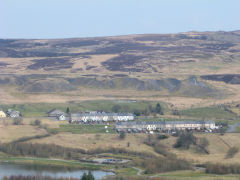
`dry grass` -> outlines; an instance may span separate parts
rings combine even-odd
[[[41,139],[32,140],[29,142],[36,143],[41,143],[52,144],[52,143],[63,146],[68,147],[85,149],[86,150],[90,149],[115,147],[116,148],[124,148],[128,150],[142,152],[149,152],[155,154],[153,148],[146,145],[142,142],[147,138],[147,134],[127,134],[126,139],[120,140],[118,134],[73,134],[65,132],[61,132],[61,133],[48,137]],[[234,157],[235,158],[227,159],[225,157],[230,147],[236,146],[236,147],[240,148],[240,133],[228,133],[223,136],[216,134],[196,134],[197,137],[205,137],[209,141],[209,145],[207,148],[211,154],[204,154],[198,153],[192,148],[188,150],[175,149],[173,146],[177,138],[171,136],[167,139],[160,141],[168,148],[169,152],[175,153],[179,158],[183,158],[191,161],[195,163],[201,163],[210,162],[219,163],[217,162],[226,163],[240,163],[240,155],[239,151]],[[25,124],[16,126],[12,124],[11,120],[1,120],[0,127],[0,136],[1,142],[9,142],[18,139],[22,137],[38,135],[44,134],[47,132],[45,130],[35,126],[29,125],[36,119],[32,118],[25,118],[23,122]],[[46,124],[48,127],[55,128],[59,127],[60,124],[66,124],[66,122],[53,121],[46,118],[40,118],[42,124]],[[128,148],[128,142],[130,145]]]
[[[150,152],[156,154],[151,147],[147,146],[148,145],[143,144],[143,140],[146,138],[146,134],[135,134],[137,135],[129,134],[127,135],[126,139],[122,140],[119,139],[119,135],[111,134],[103,134],[99,135],[91,134],[77,134],[65,133],[61,133],[56,135],[39,140],[34,140],[30,142],[46,143],[49,144],[54,143],[58,145],[69,147],[86,149],[107,148],[112,147],[125,148],[129,150],[143,152]],[[194,149],[184,150],[177,149],[173,148],[173,144],[177,141],[175,137],[171,137],[165,140],[162,140],[162,143],[167,147],[169,151],[176,154],[179,158],[183,158],[191,161],[195,163],[200,163],[211,162],[218,163],[216,162],[227,163],[239,163],[240,159],[240,153],[237,153],[234,158],[226,159],[225,157],[229,148],[229,146],[225,144],[227,143],[231,146],[236,146],[240,148],[240,140],[239,142],[240,134],[226,134],[223,136],[216,134],[197,134],[196,137],[204,137],[208,139],[209,143],[208,149],[210,153],[209,155],[196,153]],[[130,143],[130,147],[126,147],[128,142]]]
[[[161,141],[170,149],[168,150],[174,153],[177,154],[178,157],[187,159],[193,162],[198,163],[212,162],[219,163],[217,162],[226,163],[239,163],[240,161],[240,153],[237,153],[235,157],[230,159],[226,159],[225,157],[229,148],[229,146],[236,146],[240,148],[240,141],[239,143],[240,134],[236,133],[232,133],[234,134],[226,134],[222,136],[218,134],[198,134],[195,136],[200,137],[206,137],[209,142],[209,146],[206,148],[208,149],[210,153],[209,155],[196,153],[194,149],[186,150],[181,150],[172,148],[176,140],[176,138],[172,137],[168,139]]]
[[[47,133],[46,130],[36,127],[29,125],[13,125],[2,122],[0,125],[0,142],[3,143],[10,142],[19,139],[19,138],[31,136],[38,135],[46,134]]]
[[[84,72],[88,72],[89,70],[86,70],[87,66],[97,66],[97,70],[102,71],[106,71],[106,69],[102,67],[101,63],[109,59],[118,56],[114,54],[109,54],[107,55],[92,55],[91,58],[75,59],[75,63],[72,68],[75,69],[77,69],[82,68]],[[90,70],[91,71],[96,71],[95,67],[94,70]]]
[[[0,141],[1,143],[10,142],[18,139],[23,137],[27,137],[31,136],[40,135],[46,134],[47,132],[46,130],[40,127],[31,125],[36,118],[24,118],[23,121],[23,125],[13,125],[13,120],[8,118],[6,118],[0,120]],[[60,124],[67,124],[67,122],[65,121],[58,121],[50,120],[46,118],[37,118],[42,121],[41,122],[42,125],[47,125],[47,127],[52,128],[58,128]]]
[[[23,121],[24,125],[30,125],[35,121],[33,120],[39,119],[41,121],[41,125],[45,125],[49,128],[57,128],[60,126],[58,125],[65,124],[69,124],[67,123],[69,122],[65,121],[51,120],[47,118],[24,118]]]
[[[148,146],[142,143],[145,138],[145,135],[140,134],[132,135],[128,134],[124,140],[119,140],[119,135],[115,134],[79,134],[63,133],[59,133],[59,134],[49,137],[38,140],[33,140],[30,142],[39,143],[43,143],[52,144],[52,143],[63,146],[68,147],[85,149],[86,150],[100,148],[109,148],[113,147],[118,148],[124,148],[128,150],[140,152],[150,152],[156,154],[151,147]],[[128,142],[131,144],[128,148],[127,146]]]

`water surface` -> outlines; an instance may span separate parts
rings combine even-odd
[[[63,177],[66,178],[74,177],[72,178],[81,178],[84,172],[88,174],[88,170],[70,170],[55,168],[51,168],[39,166],[30,166],[20,165],[5,163],[0,163],[0,179],[3,179],[4,176],[18,175],[29,176],[29,175],[32,176],[36,175],[41,176],[49,176],[57,178]],[[109,175],[114,175],[114,173],[112,172],[107,172],[99,170],[93,170],[95,171],[91,171],[95,178],[95,179],[99,180],[103,178],[104,176]]]

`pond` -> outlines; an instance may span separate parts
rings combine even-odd
[[[67,178],[73,177],[71,178],[81,178],[84,172],[88,174],[88,170],[70,170],[55,168],[51,168],[39,166],[31,166],[19,165],[15,164],[3,163],[1,161],[0,166],[0,179],[3,179],[4,176],[18,175],[29,176],[36,176],[34,175],[41,176],[49,176],[54,178],[58,178],[62,177]],[[99,180],[108,175],[114,175],[114,173],[112,172],[107,172],[99,170],[93,170],[95,171],[91,171],[95,178],[95,179]]]

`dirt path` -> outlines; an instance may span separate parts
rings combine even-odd
[[[132,167],[138,171],[137,174],[139,176],[141,176],[144,170],[141,169],[136,167]]]

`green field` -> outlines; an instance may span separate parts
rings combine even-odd
[[[166,173],[162,173],[156,176],[157,177],[173,178],[175,179],[176,178],[180,180],[189,180],[193,179],[206,180],[235,180],[239,179],[239,175],[230,175],[232,174],[227,175],[223,175],[207,174],[203,171],[196,170],[194,171],[186,170],[188,171],[178,171]]]
[[[196,108],[184,110],[180,111],[181,115],[186,116],[199,118],[203,118],[220,119],[232,119],[237,117],[238,116],[234,113],[229,111],[227,111],[222,108],[217,107],[213,106],[210,107]]]
[[[28,157],[20,157],[6,156],[2,156],[4,157],[0,157],[0,160],[4,162],[12,163],[16,164],[33,165],[42,166],[46,166],[56,168],[61,168],[76,169],[80,169],[97,170],[104,169],[106,170],[110,168],[112,166],[106,165],[99,165],[91,163],[87,163],[71,160],[53,159],[46,158]]]
[[[109,128],[105,129],[105,126],[107,125],[74,125],[70,124],[68,125],[60,125],[59,128],[51,129],[49,130],[56,130],[58,132],[70,132],[74,134],[89,134],[102,133],[106,133],[107,129],[108,131],[108,133],[115,133],[115,131],[113,129],[113,125],[107,127]]]
[[[71,112],[76,113],[76,112],[91,111],[101,111],[112,112],[114,109],[120,112],[126,112],[143,111],[149,107],[151,104],[154,108],[158,102],[144,101],[130,102],[132,101],[115,101],[101,100],[98,100],[94,101],[85,101],[77,103],[42,103],[22,104],[0,105],[0,108],[4,110],[5,111],[10,108],[11,109],[17,110],[21,112],[23,116],[28,117],[40,117],[48,115],[46,113],[52,109],[55,108],[59,109],[65,112],[67,108],[68,107],[69,107]],[[167,109],[167,105],[163,103],[159,102],[166,111]]]

